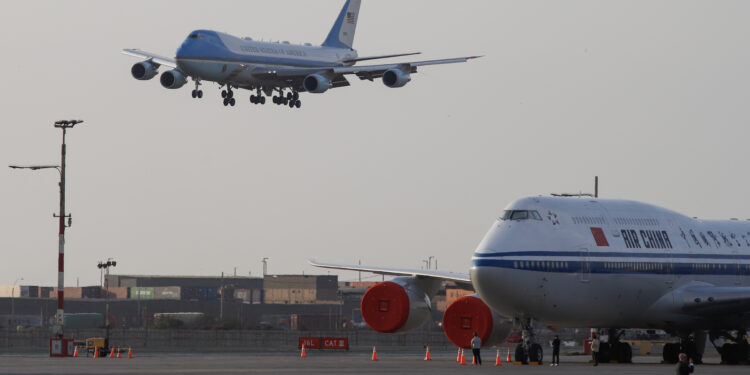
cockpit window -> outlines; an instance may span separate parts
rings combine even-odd
[[[505,210],[503,214],[498,218],[501,220],[526,220],[530,219],[537,220],[541,221],[542,219],[541,215],[537,211],[533,210]]]
[[[187,37],[193,39],[198,38],[201,36],[198,34],[191,34]]]

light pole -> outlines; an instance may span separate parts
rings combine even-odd
[[[97,266],[101,270],[102,268],[105,272],[105,276],[104,280],[106,289],[105,296],[105,317],[104,315],[105,323],[105,349],[109,350],[109,331],[110,327],[109,322],[109,283],[109,268],[117,266],[115,265],[118,263],[111,258],[108,258],[106,262],[100,261]]]
[[[8,167],[18,169],[29,169],[34,170],[56,168],[60,174],[60,181],[59,185],[60,193],[60,211],[59,215],[53,214],[53,217],[59,217],[59,240],[58,263],[58,305],[52,334],[58,338],[64,338],[64,246],[65,218],[68,218],[68,228],[72,223],[72,219],[71,215],[66,215],[65,211],[66,151],[66,144],[65,142],[66,130],[75,126],[75,125],[84,122],[81,120],[62,120],[54,122],[54,127],[62,129],[61,166],[51,165],[22,166],[12,165]]]
[[[264,277],[267,273],[267,265],[269,258],[265,257],[263,259],[262,257],[263,268],[262,272]]]

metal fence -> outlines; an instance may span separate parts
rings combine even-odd
[[[364,350],[371,349],[373,345],[377,345],[379,350],[391,348],[422,348],[427,345],[436,350],[453,348],[454,346],[442,332],[419,331],[396,334],[385,334],[367,330],[337,331],[307,331],[257,330],[197,330],[175,329],[111,329],[110,334],[110,346],[131,347],[141,350],[166,351],[177,350],[202,351],[281,351],[296,350],[301,337],[345,337],[349,339],[350,350]],[[48,348],[50,335],[49,331],[40,329],[19,332],[7,331],[0,333],[0,347],[17,350],[42,350]],[[66,330],[66,336],[82,341],[90,337],[103,337],[105,333],[103,329],[87,329],[83,330]]]

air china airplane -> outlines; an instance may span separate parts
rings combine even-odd
[[[396,88],[405,86],[420,66],[465,62],[477,56],[446,59],[361,66],[354,66],[360,61],[397,57],[418,54],[412,53],[359,57],[356,50],[352,49],[361,0],[347,0],[322,46],[302,45],[256,41],[209,30],[194,30],[178,49],[174,60],[137,49],[124,49],[122,53],[145,59],[131,67],[131,75],[137,80],[149,80],[155,76],[162,65],[172,69],[163,72],[160,77],[160,84],[167,89],[178,89],[187,83],[189,77],[195,82],[192,98],[202,98],[203,92],[199,88],[203,80],[216,82],[225,89],[221,92],[224,106],[235,106],[233,89],[241,88],[256,92],[249,97],[252,104],[265,104],[265,96],[273,96],[273,104],[300,108],[299,92],[324,93],[329,89],[350,85],[345,76],[353,74],[362,80],[373,80],[380,77],[387,87]]]
[[[521,329],[524,338],[515,351],[516,361],[542,361],[542,347],[534,340],[533,327],[537,324],[556,327],[594,327],[608,333],[609,341],[601,346],[600,359],[631,362],[631,347],[618,339],[625,328],[661,329],[679,337],[680,343],[665,344],[663,352],[664,361],[677,362],[677,354],[684,351],[697,362],[702,361],[707,335],[727,364],[750,360],[750,349],[746,337],[750,322],[750,222],[733,219],[728,221],[694,219],[676,212],[641,202],[576,196],[524,197],[510,203],[475,250],[469,274],[435,271],[333,264],[310,261],[314,266],[335,269],[371,272],[399,277],[375,285],[366,291],[361,303],[362,317],[372,329],[382,332],[404,332],[418,327],[428,319],[432,299],[444,279],[474,288],[477,294],[459,299],[446,308],[443,318],[444,333],[457,346],[468,348],[473,332],[478,332],[485,347],[504,341],[513,327]]]

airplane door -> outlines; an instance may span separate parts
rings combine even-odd
[[[590,280],[591,267],[589,261],[589,252],[587,247],[581,247],[579,250],[581,261],[580,260],[579,281],[587,284]]]

